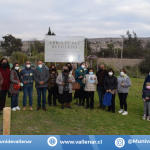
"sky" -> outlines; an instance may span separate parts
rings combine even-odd
[[[21,38],[23,40],[32,40],[34,37],[38,40],[43,40],[47,32],[49,27],[56,35],[63,36],[84,36],[87,38],[117,37],[121,35],[126,35],[127,29],[132,33],[133,31],[136,32],[138,37],[150,37],[150,0],[0,0],[0,40],[2,40],[2,36],[9,34],[11,34],[17,38]]]

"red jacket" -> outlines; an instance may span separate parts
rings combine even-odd
[[[3,77],[2,91],[3,90],[9,90],[10,84],[10,69],[6,68],[6,72],[4,69],[0,67],[0,71]]]

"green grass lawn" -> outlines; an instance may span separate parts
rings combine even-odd
[[[143,102],[141,98],[142,91],[143,79],[138,79],[132,78],[132,86],[130,90],[127,102],[128,102],[128,116],[123,116],[117,112],[120,109],[118,95],[115,100],[116,104],[116,114],[102,110],[96,109],[99,105],[98,98],[98,94],[99,93],[95,92],[94,106],[94,110],[89,110],[91,109],[86,110],[83,106],[76,106],[74,99],[71,104],[72,109],[65,108],[64,110],[60,109],[61,105],[60,106],[59,102],[57,107],[52,106],[52,107],[47,106],[48,111],[46,112],[42,110],[36,111],[37,103],[37,99],[36,90],[34,90],[33,97],[33,111],[29,111],[29,107],[26,111],[19,110],[21,111],[12,112],[11,125],[11,134],[14,135],[145,135],[150,134],[150,122],[142,119],[143,111]],[[23,94],[24,93],[20,92],[19,101],[19,105],[22,110],[22,104]],[[11,103],[10,104],[10,99],[7,98],[6,106],[9,107]],[[2,116],[0,116],[0,127],[2,124]]]

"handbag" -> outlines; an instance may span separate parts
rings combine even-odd
[[[14,90],[19,90],[20,88],[20,86],[18,84],[14,83],[13,84]],[[15,75],[15,80],[19,82],[21,81],[17,79],[15,73],[13,71],[14,77]]]
[[[80,88],[80,84],[77,82],[76,82],[72,84],[72,90],[79,90]]]
[[[105,95],[103,101],[103,105],[108,106],[110,106],[111,105],[112,93],[105,93]]]
[[[117,95],[118,92],[117,89],[115,89],[110,92],[110,93],[114,95]]]
[[[14,83],[13,82],[14,90],[19,90],[20,88],[20,86],[18,84]],[[16,81],[20,82],[21,81],[16,79]]]

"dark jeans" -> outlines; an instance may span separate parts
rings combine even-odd
[[[42,88],[37,88],[38,100],[37,99],[38,103],[38,107],[41,107],[41,92],[42,94],[42,107],[44,108],[46,105],[46,95],[47,87],[40,87]]]
[[[33,86],[24,86],[23,89],[23,94],[24,92],[23,99],[23,106],[26,106],[27,95],[29,95],[29,106],[32,106],[32,101],[34,100],[32,100]]]
[[[103,87],[98,86],[97,88],[99,97],[99,100],[100,106],[106,107],[103,105],[103,100],[105,95],[104,92]]]
[[[112,94],[111,105],[112,106],[108,106],[108,110],[111,111],[112,109],[112,112],[115,112],[115,96],[116,95]]]
[[[120,106],[122,110],[124,105],[124,110],[127,111],[127,105],[126,101],[128,93],[118,93],[120,102]]]
[[[58,91],[57,93],[58,89],[57,87],[51,87],[51,90],[48,90],[48,104],[51,105],[52,105],[52,95],[53,97],[53,104],[55,107],[56,103],[56,98]]]
[[[90,100],[90,108],[94,108],[94,92],[93,91],[91,92],[86,92],[86,99],[87,107],[89,107],[89,98]]]
[[[18,105],[18,99],[19,93],[12,93],[11,100],[11,108],[17,107]]]

